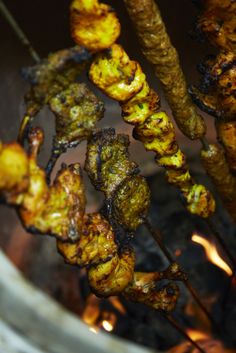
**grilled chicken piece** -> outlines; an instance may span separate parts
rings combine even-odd
[[[98,121],[103,117],[104,111],[104,105],[88,88],[85,84],[74,83],[69,85],[66,89],[61,91],[52,97],[49,101],[49,107],[56,117],[56,138],[58,143],[68,146],[69,145],[76,145],[84,139],[86,139],[90,136]]]
[[[193,99],[200,109],[214,116],[221,121],[230,121],[235,120],[236,114],[236,55],[231,52],[226,52],[222,51],[215,57],[211,57],[201,64],[200,71],[203,75],[199,86],[192,85],[189,90]]]
[[[50,98],[66,88],[72,83],[76,82],[80,73],[85,68],[85,63],[89,60],[91,55],[89,53],[86,49],[78,46],[58,51],[49,55],[46,59],[43,59],[38,65],[23,69],[23,77],[30,83],[31,87],[29,91],[25,96],[26,111],[23,119],[21,125],[18,137],[18,141],[22,144],[27,137],[27,134],[34,118],[45,104],[48,104]]]
[[[114,12],[110,6],[105,4],[101,4],[96,0],[73,0],[71,6],[71,31],[72,37],[76,43],[85,47],[92,52],[103,50],[109,48],[111,44],[113,44],[120,35],[120,24]]]
[[[216,46],[222,50],[228,50],[236,53],[236,2],[233,0],[202,0],[201,3],[202,3],[203,11],[199,19],[197,26],[198,30],[204,34],[210,42],[212,44]]]
[[[136,229],[143,221],[149,210],[150,198],[150,191],[145,179],[137,173],[139,173],[137,164],[129,160],[129,155],[128,151],[129,141],[128,136],[119,134],[115,135],[115,129],[104,129],[94,134],[88,142],[85,168],[94,186],[100,191],[104,192],[106,199],[106,203],[111,209],[109,212],[114,219],[127,230],[132,231]]]

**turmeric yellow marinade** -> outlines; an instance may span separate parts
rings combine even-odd
[[[177,264],[173,264],[165,271],[148,273],[134,272],[135,256],[132,247],[127,244],[123,247],[117,244],[115,233],[108,221],[99,213],[85,214],[86,197],[79,163],[67,166],[63,165],[51,187],[47,185],[45,171],[37,165],[37,155],[43,140],[43,133],[41,129],[35,128],[29,132],[29,150],[28,154],[18,143],[4,144],[0,142],[0,195],[8,203],[16,206],[23,225],[31,232],[56,236],[58,249],[67,263],[87,268],[89,284],[93,292],[102,297],[113,295],[123,294],[130,300],[141,302],[156,309],[169,312],[174,309],[179,293],[179,288],[172,282],[157,291],[156,282],[163,279],[180,280],[184,278]],[[140,205],[138,214],[136,208],[132,216],[140,217],[139,213],[143,211],[143,205]]]
[[[192,213],[206,218],[215,211],[215,202],[211,194],[203,185],[195,184],[190,174],[183,154],[179,148],[175,138],[174,128],[169,118],[165,112],[158,112],[159,106],[159,100],[158,96],[149,86],[138,62],[131,60],[121,46],[112,42],[113,36],[110,35],[110,45],[102,49],[108,49],[97,54],[90,68],[89,75],[91,81],[110,97],[116,100],[120,103],[124,120],[128,123],[135,125],[134,133],[134,137],[142,141],[146,149],[152,151],[156,152],[156,160],[158,164],[166,168],[167,178],[169,182],[180,188],[184,196],[188,210]],[[73,13],[75,5],[82,17],[84,7],[87,7],[87,3],[93,3],[97,6],[104,6],[96,1],[78,0],[74,0],[71,7],[72,11],[71,23],[72,31],[76,31],[78,24],[74,19]],[[90,10],[86,12],[86,16],[92,23],[94,14],[92,5]],[[100,39],[101,33],[94,31],[93,34],[98,42]],[[87,46],[87,41],[80,42],[79,45]],[[104,27],[104,34],[109,35]],[[120,32],[117,31],[117,38]]]

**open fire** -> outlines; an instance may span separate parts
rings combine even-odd
[[[104,308],[104,305],[101,305],[102,299],[97,298],[94,294],[90,294],[87,299],[85,308],[82,315],[83,321],[89,325],[89,330],[97,334],[100,330],[104,330],[110,333],[115,330],[116,334],[116,327],[121,316],[126,318],[128,314],[126,309],[118,297],[110,297],[107,301],[109,302],[108,306]],[[235,353],[235,350],[226,349],[223,344],[218,340],[216,340],[210,330],[197,329],[190,327],[192,328],[186,328],[185,331],[191,339],[197,343],[206,353]],[[233,273],[231,268],[219,253],[215,244],[204,237],[194,232],[191,238],[192,241],[200,245],[204,248],[206,259],[224,271],[227,276],[231,277]],[[184,341],[170,350],[169,353],[198,353],[197,349],[191,346],[190,342]],[[174,253],[178,257],[181,255],[182,251],[180,249]]]
[[[215,245],[211,242],[198,234],[194,233],[192,236],[192,241],[203,246],[204,249],[208,260],[212,262],[212,263],[220,268],[227,273],[228,276],[232,276],[233,272],[232,270],[227,263],[223,259],[219,254]]]
[[[104,310],[100,308],[102,299],[97,298],[94,294],[90,294],[87,299],[85,308],[82,315],[82,318],[85,323],[89,325],[91,331],[95,333],[102,329],[108,332],[113,331],[117,322],[117,316],[115,311],[118,311],[122,316],[126,313],[125,309],[120,301],[118,297],[110,297],[108,300],[110,308]]]

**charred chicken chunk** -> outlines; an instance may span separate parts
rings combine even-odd
[[[89,90],[85,84],[74,83],[69,85],[66,89],[59,92],[49,100],[49,104],[51,111],[56,115],[56,138],[59,143],[67,145],[80,142],[82,140],[88,138],[99,120],[103,117],[104,109],[104,104]]]
[[[136,229],[139,224],[143,223],[144,219],[148,212],[150,201],[150,191],[144,178],[138,175],[138,170],[137,165],[129,160],[129,155],[128,151],[129,141],[128,136],[124,135],[115,135],[114,129],[104,129],[93,135],[88,144],[85,168],[94,186],[99,190],[104,192],[106,199],[112,208],[111,213],[119,224],[126,229],[132,231]]]
[[[115,242],[115,236],[109,223],[98,213],[92,214],[85,214],[83,221],[83,225],[80,231],[79,237],[77,241],[73,243],[57,241],[58,250],[62,255],[67,263],[81,266],[85,266],[96,265],[102,262],[103,263],[111,259],[117,252],[117,246]]]
[[[145,179],[141,176],[133,176],[126,179],[119,185],[113,199],[113,205],[114,209],[115,217],[121,225],[125,228],[129,230],[136,230],[139,225],[143,223],[149,209],[150,203],[150,190]]]
[[[92,138],[89,141],[87,148],[87,153],[86,157],[85,168],[94,186],[99,190],[103,191],[108,198],[112,197],[118,186],[127,176],[137,174],[138,170],[138,167],[136,163],[130,161],[128,152],[129,140],[127,135],[115,135],[115,130],[111,128],[107,129],[101,130],[93,134]]]
[[[175,307],[177,300],[179,296],[179,287],[175,284],[171,283],[158,290],[156,288],[156,281],[152,279],[150,281],[150,274],[146,274],[137,272],[135,272],[133,282],[124,290],[124,296],[128,299],[135,302],[139,302],[151,307],[157,310],[160,310],[164,312],[171,312]],[[155,272],[153,277],[155,278]]]
[[[236,2],[233,0],[202,0],[201,3],[202,3],[203,11],[201,16],[198,22],[198,28],[208,39],[211,43],[221,49],[229,50],[236,53]]]
[[[88,272],[88,277],[89,283],[93,291],[99,296],[105,297],[122,293],[129,283],[132,281],[134,273],[134,266],[135,260],[133,251],[130,249],[126,249],[128,250],[123,250],[119,253],[118,253],[105,263],[101,263],[96,266],[91,266]]]
[[[33,119],[45,104],[48,104],[50,98],[66,88],[72,83],[76,82],[80,73],[89,59],[90,55],[86,49],[79,47],[73,47],[73,48],[61,50],[49,55],[48,58],[44,59],[37,65],[24,69],[23,74],[24,78],[28,81],[31,86],[29,91],[25,96],[26,112],[22,121],[18,137],[18,140],[22,143],[27,136],[26,136]]]
[[[190,93],[193,99],[200,109],[214,116],[220,120],[227,120],[225,121],[235,120],[236,114],[236,56],[231,52],[221,52],[217,57],[213,57],[207,60],[200,66],[200,70],[203,75],[203,77],[200,83],[199,87],[195,86],[190,86]]]

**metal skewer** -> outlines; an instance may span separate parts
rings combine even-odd
[[[0,0],[0,11],[7,21],[11,27],[14,31],[23,46],[25,46],[36,63],[39,63],[40,61],[40,57],[35,49],[34,49],[29,40],[14,18],[2,0]]]
[[[176,262],[176,261],[172,255],[163,243],[162,239],[162,235],[160,231],[153,228],[153,227],[149,219],[146,219],[144,224],[147,228],[168,260],[171,263]],[[219,328],[217,324],[213,318],[202,302],[195,290],[192,286],[188,280],[183,280],[183,283],[191,295],[204,313],[205,315],[211,323],[213,327],[214,327],[216,331],[219,331]]]
[[[163,316],[171,325],[172,326],[187,340],[196,348],[202,353],[207,353],[204,349],[199,346],[198,343],[193,340],[182,328],[174,319],[172,316],[168,315],[163,315]]]

